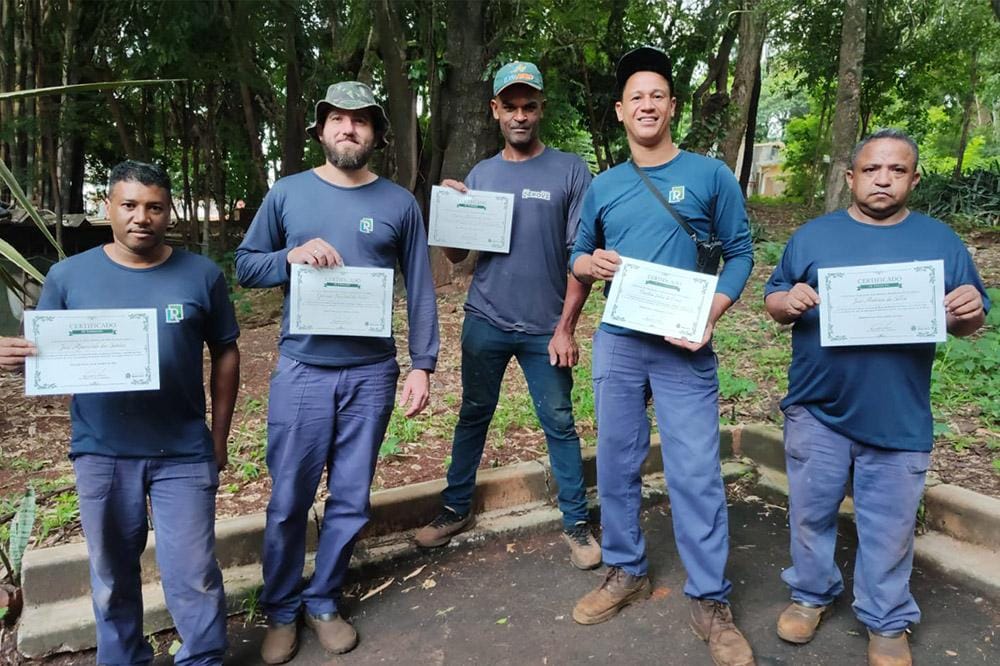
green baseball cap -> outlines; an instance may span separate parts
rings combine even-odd
[[[515,61],[502,66],[496,73],[493,83],[493,92],[494,96],[498,95],[501,91],[510,86],[519,83],[527,85],[540,91],[543,90],[543,77],[537,66],[529,62]]]
[[[316,102],[315,107],[314,121],[306,129],[306,133],[319,142],[318,129],[320,118],[328,111],[323,107],[334,107],[347,110],[354,110],[372,107],[377,109],[379,113],[373,113],[373,118],[377,140],[375,148],[384,148],[388,143],[386,137],[389,127],[389,121],[386,113],[382,106],[375,100],[374,94],[370,87],[361,82],[353,81],[343,81],[329,86],[324,98]]]

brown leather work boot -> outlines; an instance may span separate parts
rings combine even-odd
[[[306,612],[304,616],[306,624],[315,631],[322,646],[328,651],[335,654],[345,653],[353,649],[358,644],[358,635],[352,625],[340,617],[338,613],[326,613],[314,616]]]
[[[798,602],[792,602],[780,615],[777,622],[777,632],[780,638],[788,642],[796,644],[805,644],[812,640],[824,614],[828,611],[829,606],[819,606],[803,604]]]
[[[912,666],[912,659],[906,632],[900,632],[895,635],[887,635],[874,632],[869,629],[869,642],[867,655],[869,666]]]
[[[691,599],[690,610],[691,614],[690,625],[695,634],[707,643],[714,662],[717,666],[755,666],[755,661],[751,647],[734,623],[730,606],[722,602],[704,599]]]
[[[439,547],[447,544],[453,536],[471,528],[474,524],[474,516],[471,511],[463,516],[445,506],[436,517],[427,525],[416,531],[413,538],[418,546],[425,548]]]
[[[286,624],[268,624],[264,640],[261,647],[261,657],[265,664],[271,665],[282,664],[291,660],[297,652],[298,647],[297,634],[297,621]]]
[[[598,567],[602,561],[602,551],[587,523],[580,521],[571,528],[563,531],[562,539],[567,543],[570,549],[570,559],[573,566],[579,569],[586,570]]]
[[[578,623],[586,625],[601,623],[608,620],[630,603],[649,597],[651,593],[651,585],[648,576],[632,576],[619,567],[609,567],[604,580],[600,586],[579,600],[573,610],[572,617]]]

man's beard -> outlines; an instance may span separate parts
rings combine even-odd
[[[358,144],[358,148],[353,150],[341,150],[337,148],[336,144],[332,145],[322,144],[327,161],[334,166],[340,169],[350,171],[357,170],[366,166],[374,150],[374,143],[362,144]]]

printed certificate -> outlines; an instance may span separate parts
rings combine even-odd
[[[678,269],[653,263],[622,257],[622,262],[612,281],[602,321],[607,323],[642,332],[700,342],[704,335],[718,278],[714,275]]]
[[[944,302],[944,266],[942,260],[818,269],[820,305],[821,346],[927,343],[944,342],[947,336]]]
[[[370,267],[346,267],[322,268],[293,263],[291,270],[289,333],[295,334],[380,337],[391,337],[394,270]]]
[[[156,309],[109,309],[105,310],[62,310],[25,312],[25,337],[37,346],[37,355],[26,357],[25,376],[25,391],[27,395],[43,395],[158,390],[160,386],[157,323]]]
[[[513,194],[470,190],[465,194],[448,187],[432,186],[428,239],[430,245],[509,254],[514,202]]]

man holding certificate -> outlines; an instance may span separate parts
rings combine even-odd
[[[151,663],[154,653],[144,634],[140,557],[146,546],[148,522],[151,518],[156,537],[156,555],[167,605],[182,640],[176,664],[221,664],[226,647],[226,612],[222,577],[215,555],[215,499],[220,469],[227,464],[227,440],[239,382],[238,329],[224,276],[213,261],[164,244],[171,211],[170,180],[160,167],[127,160],[111,170],[107,205],[114,242],[62,260],[49,271],[29,334],[37,340],[37,347],[22,339],[0,338],[0,368],[21,368],[28,354],[35,368],[25,380],[30,385],[38,374],[46,376],[45,392],[65,392],[86,376],[86,392],[75,392],[71,405],[72,437],[70,453],[75,472],[81,520],[89,554],[92,595],[97,628],[97,662],[103,664]],[[157,371],[158,390],[146,385],[150,372],[143,371],[134,390],[118,386],[119,366],[129,367],[135,358],[147,358]],[[212,426],[206,427],[202,353],[207,343],[211,360]],[[75,354],[60,348],[65,340],[75,340]]]
[[[406,287],[411,369],[401,391],[407,418],[417,415],[429,401],[429,374],[435,368],[439,345],[436,304],[422,215],[411,193],[368,170],[372,150],[386,146],[387,117],[368,86],[354,81],[333,84],[315,107],[315,121],[306,131],[322,145],[327,161],[315,169],[281,179],[271,188],[235,256],[239,283],[249,287],[284,287],[285,301],[279,345],[280,356],[270,384],[267,463],[273,484],[264,537],[262,605],[270,623],[260,652],[266,664],[288,662],[298,650],[297,626],[300,616],[316,632],[324,648],[337,654],[356,646],[358,633],[339,615],[338,602],[356,537],[368,520],[370,487],[380,446],[394,406],[399,367],[391,331],[391,308],[394,267],[400,265]],[[311,580],[302,587],[308,513],[325,469],[329,491]]]
[[[447,235],[481,250],[466,302],[462,338],[462,404],[453,439],[452,459],[440,514],[414,536],[421,547],[439,547],[474,523],[473,498],[477,471],[508,363],[514,356],[523,370],[545,436],[564,524],[563,538],[570,548],[570,562],[579,569],[591,569],[601,564],[600,548],[589,527],[580,444],[572,412],[572,368],[579,359],[573,332],[590,288],[567,274],[567,260],[575,237],[581,202],[592,177],[580,157],[544,146],[538,135],[544,104],[542,75],[535,64],[515,61],[500,68],[494,78],[494,96],[490,105],[504,137],[504,147],[498,154],[477,164],[463,182],[445,180],[441,192],[474,209],[456,216],[441,205],[432,205],[432,239]],[[493,217],[508,224],[507,247],[495,248],[475,242],[468,232],[503,239],[503,232],[481,221],[492,206],[501,209],[505,201],[513,205],[512,218]],[[452,262],[464,260],[469,250],[448,246],[443,251]],[[464,235],[446,231],[443,226],[467,231]],[[444,216],[460,218],[456,224],[440,219]]]
[[[853,474],[853,495],[859,544],[854,574],[854,613],[869,628],[869,664],[886,666],[911,663],[905,629],[920,620],[920,611],[909,589],[914,543],[914,526],[934,437],[929,392],[938,326],[957,336],[970,335],[982,325],[990,303],[971,257],[960,239],[946,224],[906,208],[907,198],[919,181],[917,146],[910,137],[896,130],[881,130],[863,139],[855,148],[846,178],[854,199],[850,207],[810,220],[793,235],[765,289],[767,310],[778,323],[794,324],[788,394],[780,404],[785,415],[784,438],[789,485],[792,566],[781,574],[791,590],[792,602],[778,618],[778,636],[791,643],[808,643],[844,584],[835,560],[838,509]]]
[[[626,270],[646,276],[633,282],[618,305],[641,311],[669,298],[675,305],[663,309],[663,316],[688,321],[686,334],[683,326],[657,335],[609,323],[608,312],[593,341],[593,377],[598,426],[598,488],[601,502],[602,548],[608,573],[601,586],[581,599],[573,610],[574,620],[585,625],[607,621],[625,605],[650,596],[645,545],[639,523],[641,500],[640,470],[649,448],[648,398],[653,398],[662,443],[663,463],[669,493],[677,547],[688,576],[683,592],[690,598],[691,627],[708,645],[716,664],[742,666],[753,663],[752,649],[734,624],[727,600],[732,586],[724,574],[728,553],[727,509],[719,458],[718,378],[711,340],[713,326],[740,294],[753,266],[752,247],[742,193],[731,171],[722,162],[678,149],[672,141],[670,127],[675,108],[669,57],[657,48],[641,47],[622,56],[615,73],[621,96],[615,109],[628,137],[632,160],[597,176],[586,196],[571,267],[583,282],[624,280]],[[695,324],[706,287],[708,311],[698,336]],[[716,284],[714,276],[720,245],[725,264]],[[699,265],[713,282],[692,279]],[[642,320],[642,316],[628,316],[627,321]]]

